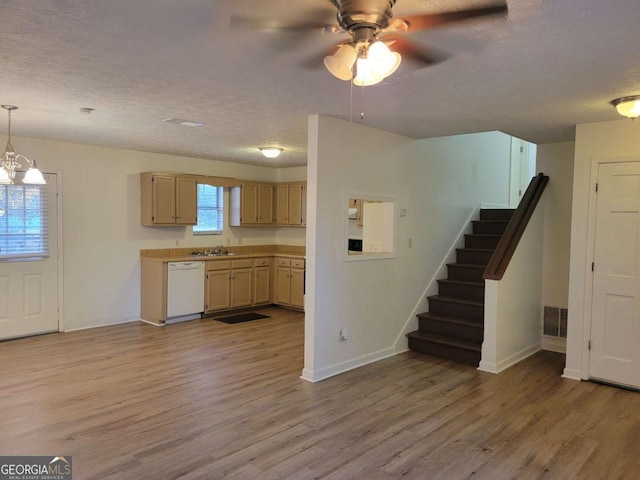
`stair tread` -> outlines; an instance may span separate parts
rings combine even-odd
[[[439,314],[428,312],[424,312],[416,315],[420,318],[425,318],[457,324],[475,328],[483,329],[484,327],[483,323],[449,315]]]
[[[486,265],[471,264],[454,262],[452,263],[447,263],[447,266],[454,266],[468,268],[474,268],[483,269],[483,271],[486,267]]]
[[[446,283],[459,285],[474,286],[480,286],[484,287],[484,285],[485,285],[483,281],[479,282],[470,281],[466,280],[460,280],[445,278],[441,279],[438,279],[437,282],[442,283]]]
[[[473,306],[484,306],[484,301],[476,301],[459,298],[455,297],[451,297],[438,295],[427,296],[427,299],[432,300],[436,300],[453,303],[463,304]]]
[[[493,248],[475,248],[463,247],[459,247],[461,248],[456,248],[456,251],[464,251],[483,252],[492,252],[496,250]]]
[[[477,342],[469,341],[451,337],[422,332],[418,330],[408,333],[407,335],[413,338],[448,346],[479,352],[481,352],[481,343]]]

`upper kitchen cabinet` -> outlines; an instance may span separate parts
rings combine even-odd
[[[274,184],[242,182],[241,186],[231,188],[230,203],[230,218],[229,222],[231,226],[260,225],[272,225],[274,222]]]
[[[141,226],[160,226],[193,225],[197,224],[197,183],[195,178],[170,174],[150,173],[140,173],[141,191]]]
[[[281,183],[276,185],[275,192],[275,199],[276,203],[275,210],[276,225],[302,226],[306,225],[306,182],[293,182],[291,183]]]

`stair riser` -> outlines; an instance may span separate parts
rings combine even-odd
[[[452,347],[423,340],[414,339],[409,336],[409,349],[415,351],[431,355],[472,365],[478,366],[481,358],[480,352],[476,352],[469,350]]]
[[[429,312],[436,314],[447,315],[480,322],[483,322],[484,314],[484,306],[469,305],[462,303],[450,302],[433,299],[429,299]]]
[[[494,250],[497,246],[501,237],[500,236],[492,237],[477,236],[469,235],[465,235],[465,248],[469,248],[488,249]]]
[[[473,250],[457,249],[457,263],[471,264],[478,265],[487,265],[490,259],[493,254],[493,251],[477,251]]]
[[[419,330],[423,332],[438,335],[445,336],[477,342],[481,346],[483,339],[483,328],[479,325],[478,327],[474,327],[428,318],[419,318]]]
[[[452,265],[448,265],[447,268],[448,274],[448,278],[452,280],[456,280],[478,282],[483,282],[484,268],[474,268]]]
[[[473,221],[473,234],[496,234],[500,235],[503,234],[507,224],[505,222],[483,221]]]
[[[453,297],[476,301],[484,301],[484,285],[473,286],[471,285],[460,285],[443,282],[438,282],[438,294],[441,296]]]
[[[512,216],[515,210],[511,209],[480,209],[480,220],[497,220],[508,221]]]

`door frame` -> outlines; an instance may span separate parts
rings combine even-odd
[[[62,218],[63,218],[63,206],[62,170],[55,170],[51,173],[55,173],[56,177],[56,202],[58,226],[58,332],[64,332],[64,277],[63,272],[64,262],[64,258],[63,254],[64,250],[64,245],[63,241],[64,237]]]
[[[585,380],[590,380],[590,365],[589,342],[591,336],[592,326],[593,284],[594,278],[593,273],[589,271],[591,263],[594,262],[595,250],[596,219],[597,201],[596,184],[598,181],[598,173],[600,165],[604,164],[619,163],[640,163],[640,157],[636,156],[630,157],[606,157],[592,158],[589,182],[589,192],[587,230],[586,235],[587,240],[584,283],[584,292],[583,307],[584,317],[582,329],[582,344],[581,348],[582,356],[581,378]]]
[[[57,314],[58,320],[58,332],[64,332],[64,316],[63,301],[64,297],[63,292],[64,283],[63,268],[63,254],[64,250],[63,245],[63,187],[63,174],[62,170],[51,170],[44,173],[56,175],[56,200],[57,242],[57,300],[58,310]]]

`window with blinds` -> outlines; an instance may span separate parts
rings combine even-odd
[[[48,209],[46,191],[47,185],[32,185],[10,184],[8,185],[0,185],[0,259],[40,257],[45,257],[49,255],[48,246]]]
[[[223,228],[223,187],[204,184],[197,184],[197,219],[198,223],[193,228],[194,235],[218,234],[222,234]]]

